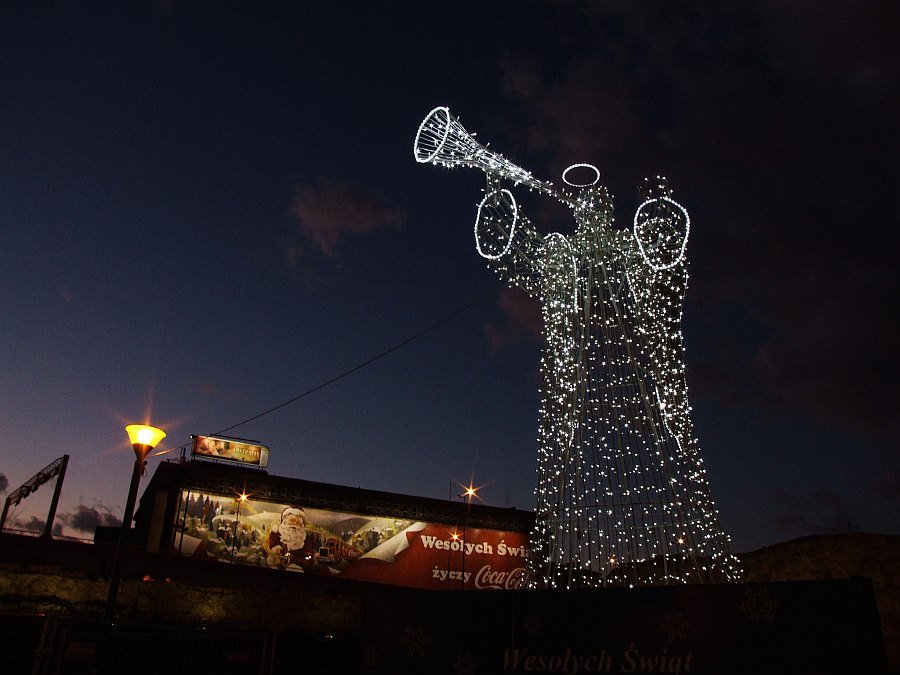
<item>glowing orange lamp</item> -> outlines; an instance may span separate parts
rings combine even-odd
[[[146,464],[146,458],[156,445],[166,437],[166,433],[160,429],[152,426],[140,424],[133,424],[125,427],[135,454],[135,461],[116,552],[109,588],[105,615],[108,620],[114,619],[116,603],[124,559],[126,539],[131,527],[139,482]]]

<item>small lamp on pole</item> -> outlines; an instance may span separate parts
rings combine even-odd
[[[116,551],[115,559],[109,588],[105,615],[106,619],[112,619],[115,613],[115,609],[125,553],[127,532],[130,531],[139,484],[146,462],[146,458],[153,449],[166,435],[164,431],[153,426],[138,424],[125,426],[135,454],[135,461]]]

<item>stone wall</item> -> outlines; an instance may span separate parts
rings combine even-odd
[[[854,576],[866,576],[872,580],[890,665],[893,672],[900,672],[900,537],[896,536],[857,533],[844,535],[812,536],[781,543],[739,556],[744,566],[744,581],[755,582],[842,579]]]
[[[130,551],[119,595],[120,616],[124,619],[195,625],[206,624],[232,628],[295,634],[349,636],[358,635],[372,586],[342,580],[149,555]],[[891,670],[900,673],[900,537],[868,534],[843,535],[809,537],[783,543],[740,555],[748,582],[825,580],[864,576],[872,579]],[[16,539],[4,534],[0,543],[0,612],[7,614],[57,613],[72,616],[101,617],[104,611],[113,551],[111,547]]]
[[[363,596],[353,587],[344,592],[330,588],[318,589],[311,584],[293,583],[288,578],[267,588],[254,583],[248,587],[212,585],[199,585],[195,582],[173,581],[148,575],[145,580],[123,579],[118,596],[118,614],[121,619],[198,625],[203,624],[261,631],[348,635],[357,633]],[[0,611],[9,614],[53,613],[85,617],[103,617],[109,585],[108,578],[59,569],[12,569],[0,567]]]

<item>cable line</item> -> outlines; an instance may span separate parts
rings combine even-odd
[[[378,354],[326,381],[290,399],[217,432],[212,435],[220,435],[283,408],[336,382],[366,367],[416,340],[478,304],[483,298],[479,298],[457,309],[448,315],[436,321],[420,331]]]

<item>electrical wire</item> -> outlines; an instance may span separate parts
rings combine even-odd
[[[477,298],[424,328],[418,332],[380,353],[326,381],[288,400],[278,404],[266,410],[225,428],[212,435],[220,435],[283,408],[336,382],[368,366],[411,343],[463,313],[482,301],[482,298]]]

